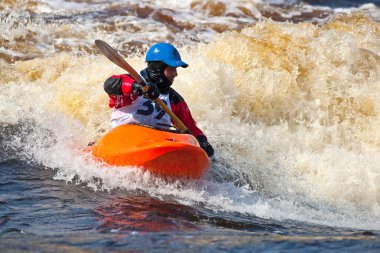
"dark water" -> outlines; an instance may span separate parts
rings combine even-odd
[[[323,227],[291,222],[279,222],[231,213],[215,213],[200,206],[190,207],[179,204],[173,201],[153,198],[143,193],[119,192],[110,193],[104,192],[94,192],[86,187],[54,180],[54,171],[36,165],[23,163],[14,159],[2,160],[0,170],[2,181],[0,187],[1,196],[0,209],[0,246],[1,252],[76,252],[87,251],[102,252],[106,251],[147,252],[273,252],[281,251],[298,252],[335,252],[339,251],[354,252],[361,250],[368,252],[377,252],[380,247],[379,234],[375,232]]]
[[[371,3],[377,6],[380,6],[380,1],[376,0],[371,1],[369,0],[357,0],[353,1],[347,0],[339,0],[335,1],[321,0],[304,0],[303,2],[313,5],[326,6],[328,6],[332,8],[344,8],[359,7],[365,4]]]

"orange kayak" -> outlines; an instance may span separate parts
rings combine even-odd
[[[137,166],[149,171],[154,174],[166,176],[186,178],[199,179],[207,170],[209,166],[209,160],[207,155],[204,150],[200,148],[198,143],[194,136],[187,134],[172,133],[138,125],[125,124],[112,129],[92,146],[89,149],[97,160],[101,161],[113,166]]]

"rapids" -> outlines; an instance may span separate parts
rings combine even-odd
[[[291,221],[324,226],[379,231],[380,225],[380,11],[376,3],[340,8],[333,6],[313,6],[305,1],[235,1],[230,4],[226,1],[21,1],[0,3],[0,113],[2,160],[15,159],[53,171],[52,179],[88,189],[97,194],[123,192],[127,195],[142,192],[152,198],[165,199],[188,207],[199,206],[212,211],[280,221]],[[170,41],[178,47],[182,57],[190,66],[185,69],[177,69],[179,74],[173,86],[186,100],[199,127],[205,132],[216,151],[212,166],[204,179],[199,181],[181,181],[157,178],[136,168],[124,169],[109,167],[93,162],[82,150],[88,143],[97,139],[109,129],[110,110],[102,82],[111,75],[124,72],[96,51],[94,39],[103,39],[117,49],[136,70],[144,68],[144,53],[147,47],[156,41]]]

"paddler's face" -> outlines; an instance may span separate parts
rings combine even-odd
[[[176,67],[173,67],[167,66],[164,71],[164,74],[169,81],[172,82],[173,82],[175,78],[178,74],[177,73]]]

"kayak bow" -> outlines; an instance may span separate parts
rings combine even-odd
[[[163,131],[139,125],[124,124],[112,129],[104,136],[96,142],[93,146],[89,148],[95,158],[109,165],[116,166],[137,166],[149,171],[156,175],[186,178],[199,179],[205,173],[209,166],[209,160],[207,155],[204,150],[200,147],[195,137],[189,134],[182,134]]]

